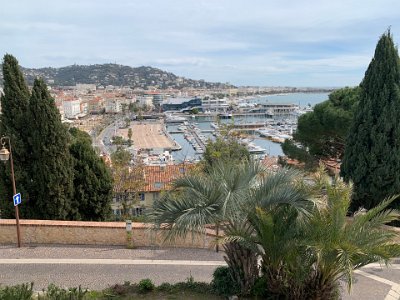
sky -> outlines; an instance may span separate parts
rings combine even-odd
[[[400,0],[282,0],[278,1],[264,0],[68,0],[16,0],[0,0],[0,55],[12,53],[23,67],[58,67],[76,64],[91,64],[114,63],[135,67],[145,65],[159,68],[188,78],[231,83],[235,85],[269,86],[328,87],[354,86],[359,84],[372,57],[379,37],[390,27],[396,44],[400,42]]]

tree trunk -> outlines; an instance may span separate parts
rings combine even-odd
[[[259,274],[259,269],[257,263],[257,256],[255,252],[242,246],[237,243],[233,242],[231,243],[227,243],[223,245],[226,255],[224,258],[232,272],[233,279],[237,282],[240,288],[242,295],[246,295],[250,294],[252,288]]]

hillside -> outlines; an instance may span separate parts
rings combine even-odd
[[[150,86],[161,89],[170,88],[180,89],[185,87],[202,88],[218,88],[227,87],[227,84],[206,82],[202,80],[195,80],[179,77],[171,73],[155,68],[144,66],[134,68],[132,67],[115,64],[98,64],[94,65],[74,65],[58,68],[39,68],[41,69],[22,68],[24,74],[30,86],[36,77],[43,77],[49,85],[56,86],[71,86],[80,83],[85,83],[105,86],[109,85],[118,86],[128,86],[134,88],[146,88]],[[2,83],[2,74],[0,71],[0,86]]]

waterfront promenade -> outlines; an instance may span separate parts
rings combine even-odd
[[[108,246],[28,246],[17,249],[14,245],[0,247],[0,285],[10,285],[34,281],[36,290],[40,290],[52,282],[63,287],[81,286],[91,289],[103,289],[116,283],[121,283],[125,281],[136,282],[144,278],[149,278],[157,284],[164,282],[174,283],[185,280],[190,276],[199,281],[210,282],[215,268],[225,264],[222,252],[217,253],[211,250],[199,249],[149,247],[136,249],[126,249],[122,247]],[[391,268],[382,268],[377,264],[371,264],[356,272],[352,293],[348,295],[345,289],[342,289],[342,299],[349,300],[363,299],[368,300],[392,300],[400,298],[400,260],[393,260]]]

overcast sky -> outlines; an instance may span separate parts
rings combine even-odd
[[[180,76],[211,81],[229,82],[236,85],[288,86],[351,86],[359,84],[372,57],[376,43],[382,33],[390,26],[396,44],[400,42],[400,0],[353,0],[281,0],[277,1],[263,0],[133,0],[13,0],[0,0],[0,56],[8,53],[15,55],[23,67],[57,67],[75,64],[115,63],[132,66],[148,65],[172,72]]]

